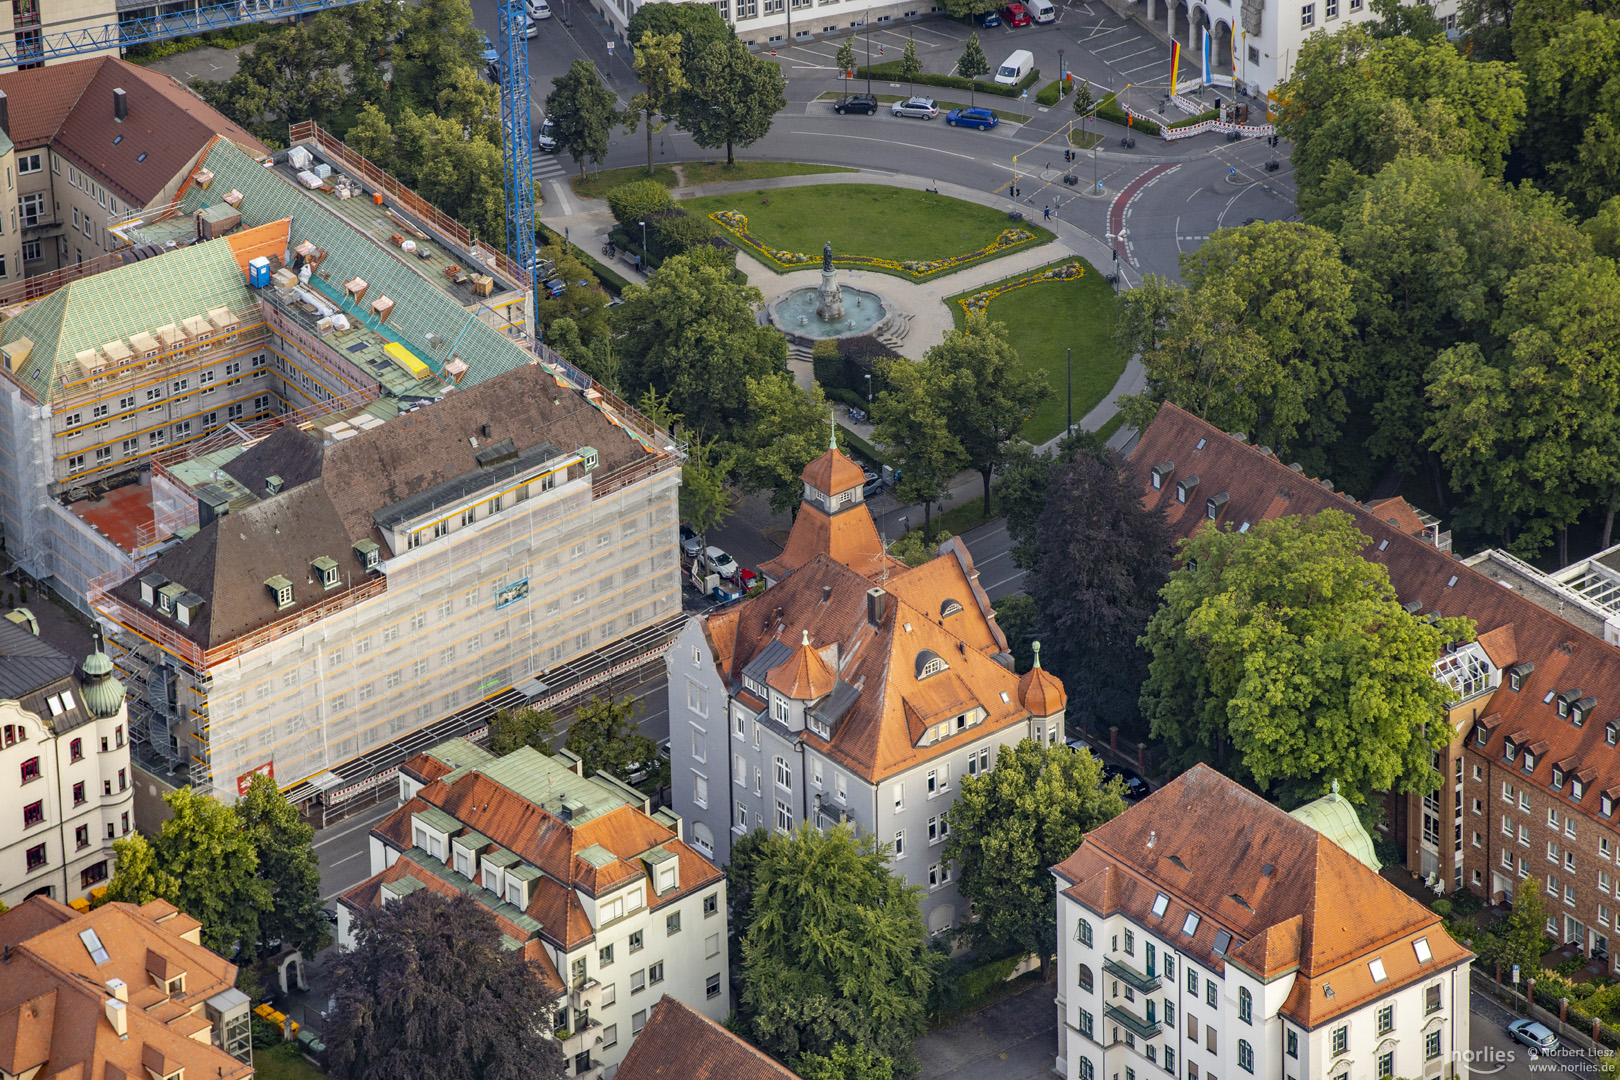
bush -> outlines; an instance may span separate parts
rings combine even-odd
[[[653,180],[648,179],[629,182],[608,191],[607,199],[613,218],[622,226],[630,227],[650,214],[672,208],[675,202],[666,188]]]
[[[887,463],[870,443],[848,428],[839,426],[839,446],[847,451],[853,451],[853,455],[867,467],[879,472],[881,466]],[[858,407],[864,409],[864,402]]]
[[[710,266],[729,272],[734,284],[747,284],[746,275],[736,269],[736,248],[728,242],[718,237],[711,236],[706,241],[687,250],[686,255],[695,265]],[[741,273],[741,280],[736,278]]]
[[[1443,899],[1437,899],[1430,904],[1431,909],[1443,919],[1448,917],[1452,914],[1453,906],[1449,900]]]
[[[1094,113],[1100,118],[1124,126],[1128,126],[1144,135],[1157,136],[1162,133],[1159,125],[1151,121],[1132,118],[1117,104],[1117,94],[1110,94],[1100,101]]]
[[[1017,956],[979,963],[962,974],[959,981],[961,995],[965,1003],[969,1003],[983,996],[1000,983],[1005,981],[1023,957]]]
[[[814,378],[829,395],[836,389],[848,393],[843,387],[844,361],[839,351],[837,339],[820,339],[813,344],[811,352]]]
[[[683,209],[672,206],[666,209],[650,211],[645,218],[648,226],[648,245],[657,263],[661,263],[672,256],[686,254],[699,247],[708,246],[707,241],[716,235],[715,226],[705,217],[691,215]]]
[[[1169,129],[1179,129],[1207,121],[1218,119],[1218,110],[1210,109],[1187,119],[1176,121],[1165,126]]]
[[[1010,87],[995,83],[967,79],[956,76],[921,73],[912,81],[918,84],[947,87],[1012,98],[1016,98],[1039,79],[1039,69],[1034,69],[1016,86]],[[896,60],[856,68],[856,79],[865,78],[869,73],[872,78],[881,78],[891,82],[905,81],[900,71],[900,60]]]
[[[823,390],[826,397],[862,411],[868,411],[868,404],[863,395],[843,387],[823,385]]]
[[[1049,107],[1056,105],[1062,97],[1072,91],[1072,85],[1060,79],[1052,82],[1038,92],[1035,98],[1038,104]]]

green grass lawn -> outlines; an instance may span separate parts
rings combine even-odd
[[[1080,259],[1085,274],[1074,279],[1036,283],[1005,293],[991,301],[986,310],[991,320],[1006,323],[1009,339],[1026,367],[1045,371],[1054,392],[1023,427],[1025,438],[1038,445],[1062,433],[1066,419],[1066,387],[1065,348],[1073,348],[1073,415],[1076,422],[1108,394],[1124,370],[1126,358],[1113,336],[1116,314],[1114,290],[1094,267]],[[972,293],[961,293],[946,300],[958,328],[965,323],[965,314],[959,302]],[[1041,273],[1042,266],[1019,278]]]
[[[673,164],[656,164],[651,179],[667,188],[731,181],[750,181],[784,176],[859,171],[851,168],[792,162],[754,161],[740,161],[729,167],[722,160]],[[624,183],[648,179],[645,164],[591,173],[582,181],[576,174],[570,177],[571,188],[576,195],[583,198],[605,198],[607,192]]]
[[[1012,224],[1005,212],[922,191],[877,185],[835,184],[694,198],[681,202],[689,212],[706,215],[719,210],[736,210],[747,216],[749,231],[767,247],[812,255],[811,263],[786,268],[764,259],[762,263],[780,272],[816,267],[823,243],[831,241],[835,254],[858,255],[899,261],[943,259],[984,248]],[[1037,236],[1037,240],[1000,251],[988,259],[1050,241],[1054,234],[1028,221],[1022,224]],[[986,260],[977,260],[953,268],[960,269]],[[907,272],[893,274],[915,280]]]
[[[590,173],[582,181],[576,173],[570,177],[570,185],[575,195],[582,198],[605,198],[608,191],[628,182],[649,179],[644,165]],[[668,188],[678,186],[677,174],[669,165],[656,165],[651,179]],[[559,159],[566,166],[572,165],[572,161],[565,156]]]
[[[322,1080],[326,1075],[301,1055],[293,1043],[282,1043],[270,1048],[254,1050],[253,1061],[257,1080]]]

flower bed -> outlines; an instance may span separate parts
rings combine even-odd
[[[900,273],[920,278],[956,269],[969,263],[1002,253],[1007,249],[1039,239],[1032,231],[1020,228],[1010,228],[1002,231],[991,244],[978,250],[938,260],[915,260],[899,261],[860,255],[833,255],[834,265],[852,268],[868,268]],[[709,217],[754,253],[783,267],[805,266],[815,261],[814,257],[803,253],[769,248],[747,230],[748,218],[739,211],[725,210],[711,213]]]
[[[962,298],[958,301],[964,311],[983,311],[993,299],[1005,293],[1033,284],[1045,281],[1070,280],[1082,276],[1085,268],[1077,261],[1062,264],[1022,278],[1005,281],[987,290]]]

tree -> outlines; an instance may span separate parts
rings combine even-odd
[[[909,567],[919,567],[937,557],[941,545],[951,538],[951,534],[943,529],[930,540],[925,540],[920,529],[911,529],[887,546],[889,554]]]
[[[669,116],[688,85],[683,69],[681,55],[681,37],[679,33],[665,34],[644,33],[634,44],[634,70],[643,87],[642,91],[632,98],[629,111],[625,115],[627,133],[634,133],[638,112],[645,122],[647,151],[647,176],[653,176],[652,139],[654,132],[664,127],[661,119],[655,127],[654,115]]]
[[[848,81],[853,75],[857,63],[853,37],[844,40],[839,46],[835,60],[840,72],[840,77],[844,82],[845,92],[847,93]]]
[[[610,211],[618,224],[628,230],[652,214],[673,208],[675,203],[667,188],[656,180],[635,180],[620,185],[608,191],[607,198]]]
[[[1181,568],[1173,571],[1142,642],[1150,655],[1149,676],[1141,695],[1141,709],[1178,768],[1209,760],[1228,775],[1290,803],[1321,795],[1337,780],[1354,802],[1374,791],[1428,792],[1440,783],[1429,758],[1452,737],[1445,713],[1449,689],[1432,670],[1449,643],[1472,640],[1472,622],[1457,617],[1422,621],[1402,609],[1384,567],[1359,554],[1370,542],[1347,513],[1326,509],[1313,517],[1293,516],[1257,523],[1246,534],[1207,525],[1180,545]]]
[[[762,856],[770,846],[772,834],[762,828],[756,827],[733,843],[730,861],[725,865],[730,967],[731,975],[734,980],[741,978],[743,960],[742,946],[751,922],[756,873]]]
[[[915,93],[915,78],[922,73],[922,66],[917,55],[914,36],[907,39],[900,62],[900,77],[906,81],[910,88],[910,92]]]
[[[729,514],[729,502],[724,480],[735,462],[735,453],[721,446],[716,438],[706,440],[699,433],[689,440],[688,451],[682,470],[682,485],[678,500],[681,516],[701,538],[722,523]]]
[[[555,756],[553,745],[556,738],[557,716],[551,710],[540,711],[529,706],[514,710],[498,709],[491,720],[488,750],[498,756],[503,756],[521,747],[530,747],[548,756]]]
[[[1148,673],[1147,656],[1138,643],[1159,605],[1159,595],[1171,569],[1172,543],[1161,514],[1143,509],[1139,493],[1121,474],[1117,454],[1085,451],[1053,466],[1044,494],[1044,509],[1031,532],[1028,589],[1038,613],[1035,635],[1045,643],[1045,665],[1069,687],[1076,688],[1069,701],[1069,717],[1083,724],[1116,723],[1135,734],[1141,728],[1136,702]]]
[[[778,65],[753,55],[739,39],[732,38],[712,43],[699,54],[690,69],[690,86],[680,106],[679,124],[702,147],[712,149],[725,146],[728,165],[735,165],[734,145],[750,146],[769,132],[776,114],[786,107],[786,81]]]
[[[814,383],[809,391],[803,390],[789,373],[777,373],[747,380],[748,426],[739,432],[737,461],[744,485],[753,490],[769,490],[772,512],[781,513],[795,512],[804,497],[801,476],[805,467],[827,449],[832,414],[820,385]]]
[[[886,447],[893,464],[900,470],[895,492],[906,505],[921,503],[924,508],[924,541],[931,541],[933,533],[931,519],[934,504],[944,495],[958,472],[967,464],[967,453],[950,424],[952,383],[939,364],[890,357],[878,363],[879,376],[891,388],[878,395],[872,407],[876,439]]]
[[[606,158],[610,131],[621,119],[615,95],[604,86],[592,62],[577,58],[567,73],[553,80],[553,89],[546,99],[546,113],[552,119],[554,136],[561,148],[566,149],[580,167],[580,177],[585,177],[585,164],[588,159],[599,164]]]
[[[1519,965],[1525,978],[1533,977],[1540,968],[1540,958],[1548,950],[1545,942],[1546,906],[1539,881],[1532,877],[1521,881],[1514,893],[1511,913],[1496,936],[1492,959],[1509,969],[1514,963]]]
[[[944,341],[928,350],[924,362],[941,368],[941,376],[951,384],[947,422],[961,444],[968,465],[980,473],[983,483],[985,517],[991,516],[991,478],[1005,463],[1025,421],[1052,391],[1044,371],[1024,368],[1009,341],[1005,324],[990,321],[983,312],[970,312],[963,329],[949,331]]]
[[[611,332],[608,317],[608,297],[576,247],[555,236],[540,252],[541,257],[553,264],[556,276],[567,282],[569,287],[559,296],[553,297],[547,293],[535,303],[535,322],[549,341],[552,326],[558,319],[570,319],[583,344],[609,337]]]
[[[242,829],[234,809],[188,787],[167,793],[163,798],[174,816],[164,822],[152,846],[154,860],[170,887],[158,894],[201,922],[202,944],[230,958],[240,950],[246,956],[253,956],[261,939],[261,923],[274,907],[274,892],[259,875],[259,857],[254,837]]]
[[[1375,38],[1402,37],[1422,43],[1445,38],[1445,25],[1431,8],[1404,4],[1397,0],[1371,0],[1369,8],[1378,17],[1366,25]]]
[[[689,71],[698,56],[712,44],[734,36],[732,29],[712,6],[679,2],[654,2],[638,6],[628,22],[625,32],[625,40],[632,43],[641,41],[646,34],[664,35],[679,34],[681,38],[681,58],[683,70]]]
[[[1000,747],[994,770],[961,779],[959,795],[946,814],[951,827],[942,858],[958,863],[961,894],[972,902],[977,916],[961,933],[974,947],[1000,954],[1016,950],[1039,955],[1044,977],[1050,978],[1049,961],[1056,951],[1056,898],[1050,867],[1067,859],[1082,843],[1084,834],[1125,811],[1123,780],[1106,781],[1100,762],[1091,753],[1025,739],[1016,745]]]
[[[977,33],[973,31],[968,38],[963,51],[956,64],[956,74],[961,77],[970,80],[970,105],[976,104],[975,89],[972,83],[990,71],[990,65],[985,55]]]
[[[795,1064],[795,1071],[802,1080],[895,1080],[893,1062],[888,1058],[874,1052],[868,1047],[837,1043],[832,1046],[829,1053],[803,1055]]]
[[[1319,470],[1320,447],[1334,441],[1347,414],[1345,387],[1351,376],[1354,273],[1342,262],[1336,240],[1323,230],[1297,223],[1270,222],[1219,231],[1197,250],[1182,257],[1183,288],[1158,286],[1140,302],[1132,302],[1129,326],[1138,333],[1126,343],[1147,368],[1148,398],[1173,402],[1225,430],[1241,430],[1282,453],[1297,454],[1313,472]]]
[[[581,767],[586,777],[602,771],[627,782],[630,775],[639,768],[655,767],[664,760],[658,752],[657,744],[637,730],[636,719],[642,708],[637,699],[616,701],[611,698],[592,697],[590,701],[576,710],[569,724],[566,748],[581,759]]]
[[[298,950],[308,959],[315,956],[326,933],[318,859],[313,847],[314,827],[304,822],[270,776],[259,773],[252,778],[247,792],[234,807],[240,826],[252,844],[258,858],[258,876],[270,891],[270,908],[260,919],[260,941]]]
[[[996,620],[1008,641],[1008,649],[1014,660],[1014,670],[1020,673],[1027,672],[1033,665],[1033,646],[1039,614],[1032,597],[1024,593],[1010,593],[995,602]]]
[[[142,833],[135,832],[114,841],[115,870],[106,887],[103,902],[118,901],[141,905],[157,898],[172,895],[176,892],[176,884],[159,861],[153,848]]]
[[[903,1076],[917,1072],[911,1044],[926,1028],[924,1004],[941,959],[930,947],[918,904],[921,888],[909,885],[887,865],[889,856],[872,835],[858,837],[843,824],[824,831],[805,825],[789,836],[772,835],[765,843],[755,868],[751,920],[743,944],[741,1010],[755,1043],[784,1061],[808,1054],[827,1054],[840,1042],[890,1058]]]
[[[747,419],[747,380],[786,371],[786,341],[774,327],[760,325],[754,313],[764,298],[756,287],[735,285],[725,270],[696,263],[688,256],[672,256],[661,265],[644,286],[630,285],[622,292],[624,303],[615,309],[614,324],[619,333],[627,388],[653,387],[668,397],[671,410],[682,415],[689,428],[716,438],[729,438]]]
[[[339,955],[333,975],[334,1010],[323,1034],[328,1041],[327,1068],[335,1080],[407,1080],[428,1075],[438,1080],[560,1080],[569,1070],[560,1043],[551,1037],[551,1019],[556,1003],[533,961],[525,959],[523,950],[508,949],[494,916],[468,895],[448,900],[425,888],[390,903],[369,908],[358,917],[354,948]]]
[[[1519,39],[1518,59],[1529,91],[1529,115],[1521,145],[1529,174],[1571,201],[1584,215],[1595,213],[1604,201],[1620,193],[1616,170],[1620,168],[1620,11],[1573,10],[1559,3],[1542,18],[1519,19],[1514,36]]]
[[[482,65],[481,54],[484,38],[475,25],[468,0],[424,0],[405,7],[405,23],[392,54],[396,83],[408,103],[418,107],[436,101],[439,93],[458,69],[471,68],[476,74]]]

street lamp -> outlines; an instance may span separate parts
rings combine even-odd
[[[871,61],[870,46],[871,42],[870,19],[870,11],[869,6],[863,17],[863,26],[866,31],[867,87],[867,94],[871,95]]]
[[[647,238],[647,222],[643,219],[639,221],[641,227],[643,239],[643,249],[641,257],[643,264],[643,273],[647,272],[648,255],[649,257]]]
[[[1072,434],[1073,425],[1072,414],[1072,347],[1068,347],[1066,352],[1067,398],[1067,431]]]
[[[872,377],[871,373],[866,373],[865,375],[868,391],[868,398],[869,410],[872,403],[872,386],[871,381]]]

